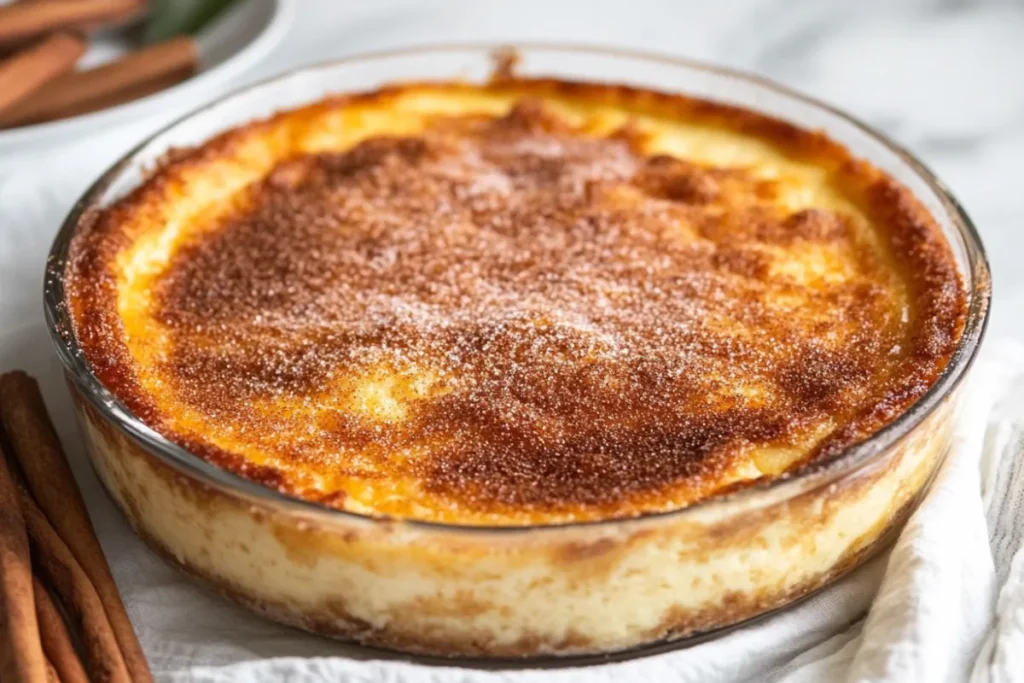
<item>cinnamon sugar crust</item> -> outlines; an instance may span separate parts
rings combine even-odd
[[[678,96],[613,86],[505,79],[486,86],[419,84],[333,99],[228,132],[195,150],[176,155],[132,194],[79,226],[68,268],[75,332],[98,378],[150,426],[208,460],[284,492],[351,511],[466,524],[526,524],[614,518],[663,511],[822,462],[892,421],[930,387],[947,363],[962,330],[966,297],[949,248],[933,220],[904,187],[824,137],[748,111]]]

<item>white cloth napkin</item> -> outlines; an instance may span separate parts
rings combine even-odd
[[[328,641],[263,621],[218,598],[160,562],[133,535],[102,492],[86,461],[71,421],[69,402],[43,326],[40,298],[45,253],[65,213],[90,180],[124,147],[123,138],[96,141],[73,158],[33,159],[32,172],[0,169],[0,369],[22,366],[39,377],[127,605],[159,681],[322,681],[358,683],[566,683],[582,681],[971,681],[977,683],[1024,681],[1024,551],[1024,346],[1006,339],[989,343],[966,381],[963,414],[956,428],[954,446],[933,487],[888,556],[879,558],[798,606],[752,626],[690,648],[616,664],[556,669],[487,670],[481,667],[431,666]]]

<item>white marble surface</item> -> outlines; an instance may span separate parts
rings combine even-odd
[[[265,61],[235,84],[240,85],[299,65],[382,48],[450,41],[557,40],[632,47],[701,59],[757,72],[844,108],[903,143],[936,172],[963,203],[983,235],[994,272],[994,312],[989,334],[1024,338],[1024,316],[1012,312],[1024,304],[1024,18],[1024,0],[683,0],[376,0],[297,0],[298,14],[290,34]],[[108,147],[110,159],[153,126],[143,122],[120,133]]]
[[[544,0],[445,2],[351,2],[300,0],[300,12],[291,37],[259,71],[262,76],[298,64],[380,48],[456,40],[563,40],[632,47],[702,59],[757,72],[842,107],[905,144],[943,179],[965,206],[982,233],[994,271],[994,312],[989,334],[1024,337],[1024,316],[1012,312],[1024,304],[1024,3],[1020,0],[727,0],[718,2],[658,0],[599,0],[588,2]]]
[[[1024,316],[1016,313],[1024,298],[1024,0],[849,0],[726,0],[721,2],[656,0],[517,0],[400,1],[298,0],[299,12],[291,33],[265,62],[235,85],[241,85],[302,64],[383,48],[450,41],[554,40],[633,47],[706,60],[757,72],[843,107],[905,144],[945,180],[979,226],[993,264],[995,296],[990,335],[1024,338]],[[57,367],[43,328],[40,290],[46,249],[73,197],[105,166],[155,125],[149,120],[111,133],[99,144],[43,149],[21,160],[0,159],[0,166],[17,167],[17,172],[0,172],[0,370],[19,365],[39,375],[72,458],[80,457]],[[119,579],[153,569],[154,561],[137,543],[108,551]],[[123,532],[123,522],[96,491],[91,507],[102,539]],[[254,619],[251,633],[226,633],[262,653],[275,650],[272,633]],[[87,489],[95,489],[95,480],[78,459],[75,470]],[[174,633],[160,635],[188,640],[191,625],[184,619]]]

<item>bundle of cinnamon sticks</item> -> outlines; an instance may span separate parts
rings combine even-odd
[[[173,85],[191,76],[197,68],[198,54],[194,41],[188,37],[178,37],[130,52],[115,61],[91,69],[75,70],[76,64],[88,47],[85,31],[130,22],[146,11],[146,0],[18,0],[0,7],[0,129],[44,122],[99,110],[144,96]]]
[[[2,453],[0,459],[0,679],[5,683],[85,683],[92,681],[127,683],[153,680],[139,642],[128,617],[35,380],[19,370],[0,375],[0,417]]]

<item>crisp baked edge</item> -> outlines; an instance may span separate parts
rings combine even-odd
[[[421,87],[517,94],[522,96],[572,98],[713,125],[767,140],[789,156],[826,168],[842,191],[873,221],[880,226],[911,290],[918,314],[912,343],[916,367],[907,384],[878,397],[860,416],[826,439],[791,476],[803,475],[839,458],[846,448],[865,439],[904,412],[931,387],[944,370],[962,334],[966,315],[966,294],[952,251],[933,217],[905,186],[867,162],[854,158],[846,148],[818,131],[810,131],[762,113],[718,102],[621,85],[570,82],[556,79],[503,78],[483,86],[458,82],[414,82],[392,85],[369,92],[340,95],[231,129],[200,146],[170,152],[141,185],[111,207],[84,215],[73,238],[66,268],[68,300],[75,334],[94,373],[143,422],[158,427],[160,415],[134,377],[133,361],[124,339],[116,309],[117,286],[113,266],[115,253],[131,241],[120,227],[148,214],[158,214],[160,207],[174,199],[174,188],[187,177],[232,154],[248,140],[296,126],[332,110],[352,105],[380,102],[399,93]],[[219,466],[270,487],[288,492],[286,479],[273,467],[256,467],[234,454],[222,452],[160,428],[164,435]]]

